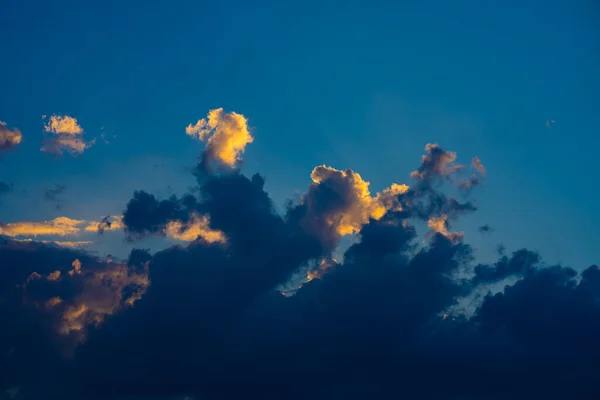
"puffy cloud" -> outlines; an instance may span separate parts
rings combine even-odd
[[[52,115],[45,127],[45,131],[53,135],[45,138],[41,151],[53,153],[60,155],[65,151],[72,155],[82,154],[85,149],[91,147],[95,142],[86,142],[83,138],[84,131],[75,118],[68,116]]]
[[[446,151],[434,143],[425,145],[426,154],[422,156],[421,165],[418,169],[412,172],[410,176],[414,179],[428,181],[437,177],[441,177],[448,176],[457,171],[462,171],[465,167],[459,164],[453,164],[456,160],[456,153],[452,152]]]
[[[1,181],[0,182],[0,196],[4,195],[12,191],[13,189],[13,184]]]
[[[314,168],[311,174],[312,183],[309,187],[306,195],[302,198],[300,206],[303,210],[302,224],[321,239],[326,247],[333,248],[341,236],[358,232],[364,224],[368,223],[370,218],[379,219],[389,210],[399,210],[403,209],[397,197],[407,192],[410,188],[405,185],[394,184],[372,198],[369,189],[369,182],[363,180],[359,174],[349,169],[342,171],[323,165]]]
[[[252,143],[253,139],[250,133],[247,123],[247,119],[241,114],[234,112],[226,112],[221,108],[210,110],[206,118],[201,119],[194,125],[189,124],[186,130],[186,134],[190,136],[206,142],[206,148],[203,154],[203,163],[206,167],[213,162],[217,164],[232,168],[239,162],[247,144]]]
[[[30,236],[48,236],[52,235],[61,236],[74,235],[80,232],[80,225],[86,221],[73,219],[66,217],[59,217],[53,220],[38,222],[17,222],[0,225],[0,235],[3,235],[11,237]]]
[[[15,149],[22,141],[22,135],[19,129],[15,128],[14,127],[12,131],[8,128],[6,123],[0,120],[0,158],[2,155],[2,153]]]

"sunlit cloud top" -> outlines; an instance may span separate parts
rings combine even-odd
[[[229,167],[234,167],[241,159],[241,155],[244,151],[247,144],[252,143],[253,139],[250,133],[247,123],[247,119],[241,114],[234,112],[226,112],[221,108],[210,110],[206,118],[201,119],[194,125],[189,124],[186,130],[186,134],[196,138],[207,143],[205,151],[203,155],[205,162],[214,162]]]

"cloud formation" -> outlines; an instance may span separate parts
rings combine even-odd
[[[247,119],[241,114],[234,112],[226,112],[221,108],[209,110],[207,117],[201,119],[194,125],[190,124],[186,129],[186,134],[207,143],[202,156],[202,164],[207,167],[214,163],[218,165],[233,168],[241,159],[241,155],[244,151],[247,144],[252,143],[253,139],[250,133],[247,123]]]
[[[409,174],[413,179],[425,181],[429,181],[437,177],[441,177],[448,176],[457,171],[464,170],[464,166],[459,164],[455,164],[456,158],[456,153],[443,150],[437,143],[430,143],[425,146],[426,154],[422,156],[421,163],[418,169],[417,169]]]
[[[2,196],[12,191],[13,189],[13,184],[2,181],[0,181],[0,196]]]
[[[323,165],[314,168],[311,174],[312,183],[309,187],[307,193],[302,198],[297,212],[303,214],[301,218],[301,224],[315,235],[320,238],[325,247],[334,248],[341,236],[356,233],[372,218],[379,219],[389,210],[399,210],[403,209],[397,197],[405,193],[410,189],[407,185],[393,184],[372,198],[369,189],[370,183],[366,181],[357,173],[349,169],[343,171]]]
[[[600,267],[594,265],[578,272],[570,267],[546,265],[539,254],[525,249],[502,255],[493,264],[478,263],[462,233],[450,232],[449,224],[476,208],[469,202],[463,203],[444,193],[444,182],[460,169],[454,153],[429,144],[411,187],[395,184],[372,197],[368,182],[354,171],[321,166],[313,169],[311,185],[298,204],[290,204],[282,215],[276,212],[261,175],[246,176],[237,169],[204,172],[192,193],[160,200],[146,191],[136,191],[120,218],[107,217],[97,222],[72,220],[48,221],[43,229],[55,229],[59,225],[94,233],[121,223],[131,240],[147,235],[170,235],[184,241],[154,254],[133,249],[128,261],[102,260],[79,250],[36,242],[0,238],[0,314],[6,326],[0,335],[0,388],[23,398],[129,400],[154,397],[166,400],[181,397],[216,399],[309,399],[420,398],[475,399],[494,397],[516,399],[599,398]],[[357,238],[338,261],[330,257],[342,235],[353,234]],[[283,296],[277,289],[297,273],[304,277],[294,296]],[[43,230],[6,225],[2,229],[12,232]],[[419,234],[424,221],[430,228],[424,241]],[[488,293],[491,287],[505,284],[497,294]]]
[[[65,151],[72,155],[77,155],[83,153],[85,149],[92,146],[96,141],[86,142],[83,137],[84,131],[75,118],[68,116],[52,115],[45,127],[45,131],[50,134],[45,139],[41,151],[62,155]]]
[[[472,166],[480,173],[482,177],[486,177],[486,170],[480,159],[477,156],[472,159]]]
[[[0,158],[4,152],[13,150],[21,143],[22,139],[22,134],[19,129],[15,128],[11,131],[5,122],[0,121]]]

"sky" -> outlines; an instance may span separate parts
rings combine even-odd
[[[517,329],[509,306],[529,298],[550,267],[559,264],[552,276],[574,290],[586,291],[599,262],[600,219],[597,150],[600,146],[600,6],[592,0],[495,2],[465,1],[253,1],[202,2],[182,1],[2,1],[0,8],[0,216],[0,266],[8,276],[3,297],[17,296],[23,307],[47,307],[43,317],[31,317],[49,330],[42,365],[72,373],[62,353],[68,347],[83,375],[73,393],[100,393],[118,398],[163,395],[167,398],[229,398],[211,384],[198,387],[188,381],[186,371],[201,371],[215,382],[227,379],[214,371],[226,371],[240,386],[270,399],[266,386],[235,375],[225,366],[248,367],[262,350],[272,362],[311,341],[291,334],[292,327],[320,327],[312,339],[331,345],[353,303],[351,292],[360,297],[378,287],[374,275],[353,286],[359,264],[389,266],[388,239],[406,244],[394,249],[398,265],[415,266],[431,255],[433,265],[446,258],[469,284],[440,287],[406,271],[399,278],[415,278],[434,298],[376,297],[356,317],[368,319],[370,306],[423,301],[422,315],[448,317],[459,303],[477,316],[452,329],[471,332],[472,324],[495,326],[491,314],[500,312],[520,334],[538,335],[538,330]],[[98,390],[91,364],[109,366],[116,331],[134,352],[168,339],[185,343],[193,322],[215,325],[203,340],[228,337],[220,352],[196,348],[209,362],[179,361],[163,349],[154,358],[177,367],[159,389],[136,377],[103,375],[106,391]],[[17,373],[0,382],[8,397],[19,399],[55,384],[40,370],[25,378]],[[179,327],[188,333],[155,335],[136,346],[137,322],[171,306],[181,311],[159,322]],[[74,284],[76,297],[35,292],[34,273],[49,281]],[[564,302],[555,314],[595,332],[585,313],[599,313],[591,306],[573,316]],[[416,365],[449,340],[448,332],[416,356],[400,345],[394,348]],[[210,283],[186,286],[196,264],[205,266]],[[321,316],[312,316],[307,305],[317,298],[333,302]],[[0,340],[6,351],[31,344],[6,333]],[[386,307],[373,323],[402,326],[406,320],[388,316]],[[315,353],[297,362],[296,374],[313,370]],[[427,318],[406,313],[411,329],[423,329]],[[339,368],[345,358],[330,348],[328,367]],[[285,389],[296,386],[264,365],[255,374],[276,374]],[[208,292],[163,302],[169,292]],[[504,300],[479,296],[482,287],[499,291]],[[404,227],[402,232],[379,232],[395,219]],[[245,359],[233,361],[233,354],[249,345],[253,349]],[[16,363],[23,369],[37,357],[26,352]],[[235,278],[214,272],[210,264],[223,265]],[[169,277],[163,266],[181,264],[181,271]],[[284,318],[282,332],[264,327]],[[12,271],[12,262],[28,266],[28,273]],[[138,365],[127,359],[114,375]],[[575,347],[560,357],[577,357],[584,351]],[[348,385],[341,370],[334,389]],[[289,303],[267,296],[275,288]],[[383,280],[395,275],[382,269],[375,275]],[[170,373],[153,364],[146,373]],[[275,257],[285,257],[281,270],[274,269]],[[250,272],[237,268],[244,263],[257,267]],[[233,299],[221,297],[231,287],[235,288]],[[106,276],[113,276],[108,288],[99,283]],[[375,327],[365,336],[380,339]],[[389,381],[382,378],[376,384],[389,388]],[[2,305],[7,316],[20,315]],[[160,332],[158,321],[146,328]],[[450,351],[438,366],[454,358]],[[241,338],[236,328],[252,332]],[[344,338],[350,349],[355,336]],[[555,337],[577,338],[558,332]]]

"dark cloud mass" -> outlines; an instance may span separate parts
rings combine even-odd
[[[206,217],[201,229],[221,233],[226,241],[209,241],[200,232],[195,240],[152,254],[145,250],[133,250],[128,261],[100,260],[86,253],[33,242],[0,239],[0,383],[3,394],[19,399],[89,399],[93,400],[194,399],[598,399],[600,390],[600,266],[591,266],[579,273],[567,266],[547,266],[537,253],[523,249],[510,254],[500,253],[497,263],[477,264],[474,251],[458,233],[448,232],[452,222],[477,209],[471,202],[463,203],[441,192],[440,184],[460,171],[455,154],[429,144],[421,165],[413,174],[414,188],[395,186],[371,198],[362,179],[355,172],[322,168],[301,201],[278,215],[258,173],[249,178],[234,168],[213,174],[199,168],[197,192],[161,200],[144,191],[136,191],[124,211],[122,222],[131,242],[146,235],[167,235],[174,226],[188,226],[200,216]],[[340,236],[357,230],[357,239],[338,262],[330,256]],[[276,289],[300,271],[308,274],[293,296],[284,296]],[[485,294],[470,315],[459,313],[462,303],[477,293]],[[414,222],[428,221],[432,231],[424,238]],[[505,287],[493,295],[490,288],[503,282]]]

